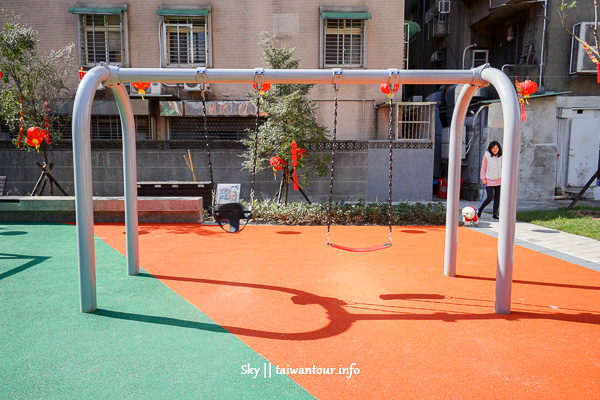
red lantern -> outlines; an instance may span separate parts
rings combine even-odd
[[[132,82],[131,84],[138,92],[138,94],[140,94],[142,98],[142,100],[144,100],[143,95],[145,94],[145,90],[149,88],[150,84],[149,82]]]
[[[276,170],[282,170],[285,165],[285,164],[284,160],[279,157],[275,156],[273,156],[270,160],[270,165],[272,166],[274,174],[274,178],[276,181]]]
[[[388,94],[388,96],[392,93],[396,93],[398,90],[400,86],[399,84],[391,84],[387,83],[389,84],[382,84],[381,83],[380,88],[382,92]]]
[[[39,151],[39,147],[43,141],[47,140],[47,132],[38,127],[30,127],[27,131],[27,138],[26,143],[31,146],[34,147]]]
[[[269,83],[262,83],[259,89],[259,87],[257,83],[255,83],[254,82],[253,87],[255,90],[260,90],[260,94],[262,95],[271,88],[271,84]]]
[[[273,168],[275,170],[282,170],[285,165],[285,164],[284,160],[276,156],[273,156],[270,160],[270,164]]]
[[[538,89],[538,85],[534,82],[530,80],[525,80],[527,81],[520,82],[521,91],[522,93],[526,98],[536,93]]]
[[[79,80],[80,82],[83,78],[86,72],[84,71],[83,67],[80,67],[79,74],[78,72],[79,76]]]

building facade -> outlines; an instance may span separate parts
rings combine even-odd
[[[299,67],[309,69],[319,68],[402,69],[404,62],[404,4],[396,1],[353,1],[339,0],[324,4],[314,0],[299,2],[224,1],[205,3],[187,0],[168,2],[153,0],[133,0],[120,3],[77,2],[60,0],[52,2],[7,0],[2,5],[8,12],[21,15],[21,21],[35,28],[40,36],[39,51],[43,54],[72,42],[77,46],[77,69],[87,70],[101,63],[130,67],[179,68],[264,68],[259,42],[262,31],[271,34],[281,43],[295,48],[295,56],[301,59]],[[180,149],[192,148],[201,177],[206,159],[202,149],[202,112],[200,87],[196,85],[152,83],[143,96],[134,88],[128,87],[134,110],[139,146],[138,180],[186,180],[190,178]],[[341,85],[337,128],[338,138],[349,142],[339,157],[348,157],[347,166],[340,165],[341,193],[339,199],[356,200],[360,198],[380,199],[377,188],[388,176],[380,174],[382,141],[387,140],[388,110],[385,105],[387,97],[376,85]],[[247,135],[247,130],[255,125],[254,107],[250,100],[252,85],[211,84],[207,93],[210,139],[215,142],[216,161],[225,160],[227,165],[216,165],[216,180],[248,181],[240,171],[239,150],[235,142]],[[110,89],[99,87],[92,112],[92,137],[100,170],[98,179],[94,178],[94,195],[119,195],[122,191],[122,178],[117,179],[113,167],[121,168],[113,153],[121,134],[117,108]],[[396,195],[396,200],[430,200],[434,141],[429,133],[414,138],[398,123],[395,132],[397,158],[399,188]],[[333,118],[333,86],[316,84],[309,97],[317,103],[320,123],[331,129]],[[17,182],[15,189],[22,194],[37,172],[34,166],[29,174],[17,168],[18,160],[29,155],[5,154],[11,160],[10,181]],[[316,179],[309,188],[317,199],[326,198],[325,181]],[[73,179],[66,166],[70,155],[65,153],[57,165],[66,180]],[[418,122],[429,127],[431,113],[426,104],[422,116]],[[273,191],[272,174],[265,173],[265,193]],[[79,81],[75,71],[68,84],[74,96]],[[407,105],[395,105],[396,121],[400,122]],[[69,116],[73,107],[72,98],[58,112]],[[10,140],[12,134],[4,129],[0,139]],[[64,131],[63,140],[71,139],[68,127]],[[36,7],[45,12],[31,13]]]
[[[414,37],[410,45],[409,68],[442,69],[467,69],[487,63],[503,71],[513,80],[531,80],[538,84],[538,89],[525,105],[527,119],[523,122],[520,164],[519,199],[548,200],[578,192],[597,170],[600,133],[600,85],[597,80],[596,67],[580,44],[563,29],[558,8],[559,0],[523,1],[507,0],[478,0],[468,1],[428,0],[430,1],[407,1],[406,19],[414,21],[423,27],[422,32]],[[503,133],[501,108],[492,87],[478,92],[473,100],[464,139],[463,179],[473,184],[478,183],[480,160],[490,140],[502,140]],[[440,102],[440,117],[437,142],[442,151],[444,141],[443,128],[447,126],[458,90],[454,87],[424,86],[407,88],[406,97],[412,98],[420,96]],[[593,0],[583,0],[567,12],[565,25],[594,46],[590,28],[595,20]],[[443,171],[447,159],[440,150],[436,155],[436,171]]]

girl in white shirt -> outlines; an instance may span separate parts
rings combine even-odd
[[[502,165],[502,149],[500,143],[496,141],[491,141],[483,158],[480,174],[482,182],[485,186],[486,192],[486,198],[477,211],[478,217],[481,217],[481,213],[488,204],[493,201],[493,219],[498,219],[498,214],[500,198]]]

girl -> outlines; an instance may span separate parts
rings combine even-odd
[[[480,174],[482,182],[486,189],[486,198],[477,211],[478,217],[481,217],[482,212],[487,205],[493,200],[493,219],[498,219],[498,214],[500,198],[502,165],[502,150],[499,142],[495,141],[491,141],[483,158]]]

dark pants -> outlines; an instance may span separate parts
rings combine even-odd
[[[484,201],[480,206],[479,211],[482,212],[487,205],[493,201],[493,215],[498,215],[499,206],[500,198],[501,186],[486,186],[486,197]]]

